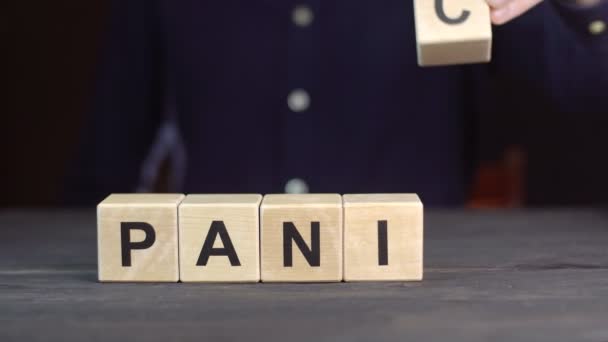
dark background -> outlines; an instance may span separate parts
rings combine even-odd
[[[0,127],[2,147],[0,177],[3,182],[0,207],[55,206],[60,204],[60,195],[68,163],[75,153],[81,121],[91,94],[96,62],[100,49],[100,40],[108,10],[108,0],[57,0],[53,1],[4,2],[0,11],[5,59],[3,77],[2,123]],[[494,207],[572,205],[596,205],[608,202],[608,163],[605,150],[608,145],[608,108],[599,113],[563,113],[542,100],[542,95],[531,89],[525,98],[508,98],[498,112],[488,113],[478,119],[479,154],[482,158],[477,170],[468,207]],[[508,97],[509,91],[526,85],[506,83],[493,85]]]
[[[90,96],[101,34],[107,12],[108,1],[102,0],[79,1],[75,0],[39,1],[7,1],[1,6],[9,9],[0,11],[7,16],[2,19],[5,35],[3,53],[8,59],[3,79],[6,84],[5,93],[6,97],[3,101],[1,133],[2,159],[1,178],[3,182],[0,206],[40,206],[57,204],[68,160],[75,152],[81,120]]]

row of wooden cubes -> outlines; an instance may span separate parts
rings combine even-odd
[[[310,282],[422,280],[423,273],[423,205],[416,194],[355,194],[341,196],[337,194],[267,195],[263,197],[257,194],[204,195],[160,194],[112,194],[98,205],[98,262],[99,280],[105,282],[234,282]]]

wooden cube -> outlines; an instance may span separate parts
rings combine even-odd
[[[421,280],[423,276],[423,205],[416,194],[370,194],[354,195],[343,195],[344,211],[344,281],[390,281]]]
[[[99,281],[106,282],[177,282],[179,277],[178,262],[178,206],[185,196],[181,194],[112,194],[99,204],[97,208],[98,250],[98,273]]]
[[[261,277],[263,282],[338,282],[342,280],[343,261],[342,257],[343,253],[342,200],[339,194],[305,194],[301,195],[265,195],[261,207]]]
[[[182,282],[258,282],[260,278],[259,253],[259,208],[262,196],[258,194],[233,195],[188,195],[179,207],[179,232],[180,278]]]
[[[490,9],[485,0],[414,0],[414,13],[415,17],[418,60],[419,66],[431,66],[488,62],[491,58],[492,33],[490,13]]]

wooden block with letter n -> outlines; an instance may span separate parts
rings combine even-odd
[[[415,17],[418,60],[419,66],[431,66],[488,62],[491,58],[492,32],[491,26],[490,9],[485,0],[414,0],[414,13]]]
[[[177,282],[179,277],[178,262],[178,206],[185,196],[181,194],[112,194],[99,204],[97,208],[98,260],[98,273],[99,281],[106,282]]]
[[[343,239],[342,200],[339,194],[305,194],[303,195],[265,195],[261,207],[261,278],[263,282],[338,282],[342,280],[343,260]]]
[[[179,231],[180,279],[184,282],[258,282],[260,278],[259,253],[259,207],[262,197],[258,194],[244,194],[240,195],[188,195],[179,207]]]
[[[354,195],[343,195],[344,211],[344,281],[390,281],[421,280],[423,276],[423,205],[416,194],[368,194]]]

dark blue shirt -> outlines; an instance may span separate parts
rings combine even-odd
[[[608,21],[608,3],[584,11],[547,1],[517,20],[494,30],[493,60],[490,64],[429,68],[417,67],[412,1],[406,0],[366,1],[344,0],[303,1],[277,0],[235,0],[213,1],[187,0],[116,0],[101,66],[93,110],[83,144],[83,155],[72,179],[71,196],[81,202],[97,201],[110,192],[134,192],[142,176],[142,167],[162,122],[174,119],[179,130],[186,157],[181,191],[191,193],[282,193],[289,179],[301,178],[311,192],[363,193],[382,192],[418,192],[427,206],[462,204],[475,158],[475,116],[494,107],[491,81],[507,77],[542,91],[556,106],[574,113],[583,108],[605,106],[608,86],[608,33],[589,33],[589,24],[595,20]],[[286,98],[297,88],[307,93],[309,101],[290,107]],[[310,10],[304,24],[294,22],[294,6],[306,5]]]

